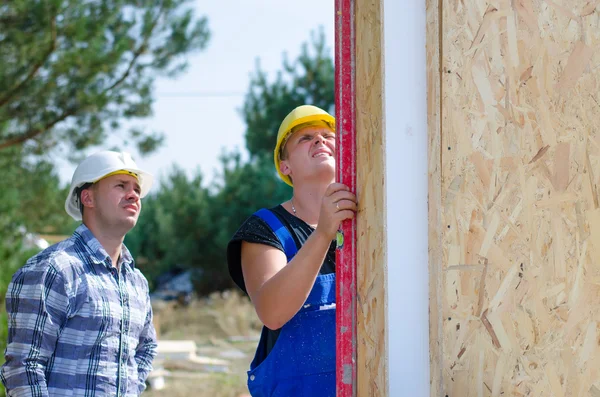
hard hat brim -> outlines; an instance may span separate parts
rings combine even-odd
[[[91,176],[87,178],[84,177],[75,184],[72,183],[67,197],[65,203],[65,210],[75,221],[81,221],[82,217],[75,192],[76,189],[82,186],[86,183],[96,183],[108,175],[119,170],[112,169],[108,169],[97,174],[101,176]],[[152,186],[154,179],[153,175],[137,168],[119,168],[122,170],[137,174],[140,187],[140,198],[144,198],[149,192]]]

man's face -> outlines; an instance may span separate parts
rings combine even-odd
[[[285,146],[286,160],[283,160],[284,165],[281,169],[286,173],[291,176],[293,180],[298,180],[298,178],[307,178],[322,177],[333,178],[335,174],[335,134],[326,127],[318,126],[309,126],[294,133],[288,140]]]
[[[93,206],[90,211],[92,216],[96,217],[96,221],[100,224],[120,232],[126,233],[134,227],[137,222],[141,208],[140,191],[140,187],[137,179],[132,176],[119,174],[110,176],[99,181],[94,184],[91,189],[91,193],[93,198]],[[85,211],[89,211],[86,207]]]

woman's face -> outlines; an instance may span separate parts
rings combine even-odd
[[[335,176],[335,135],[329,128],[322,126],[309,126],[294,133],[288,140],[284,148],[286,155],[280,167],[283,173],[290,176],[293,180],[297,181],[301,178],[308,178],[310,179],[319,178],[333,179]]]

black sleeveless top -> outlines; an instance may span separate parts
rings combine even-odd
[[[241,249],[242,241],[263,244],[273,247],[285,252],[283,246],[278,238],[265,221],[253,214],[244,222],[236,232],[228,244],[227,251],[227,259],[230,276],[239,288],[247,294],[243,276],[241,262]],[[284,208],[280,205],[270,209],[279,219],[288,230],[292,236],[299,250],[315,229],[299,218],[291,214]],[[333,240],[320,270],[320,274],[329,274],[335,272],[335,254],[336,244]],[[273,330],[263,327],[262,333],[266,334],[267,340],[266,347],[267,351],[261,353],[262,357],[266,357],[274,345],[279,335],[280,330]]]

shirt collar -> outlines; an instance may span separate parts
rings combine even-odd
[[[107,265],[112,262],[111,258],[103,247],[86,225],[82,224],[74,231],[74,237],[81,240],[88,248],[91,254],[91,258],[93,262],[99,264],[101,263]],[[119,259],[119,266],[128,265],[132,271],[135,267],[135,264],[132,255],[125,245],[123,243],[121,250],[121,255]]]

